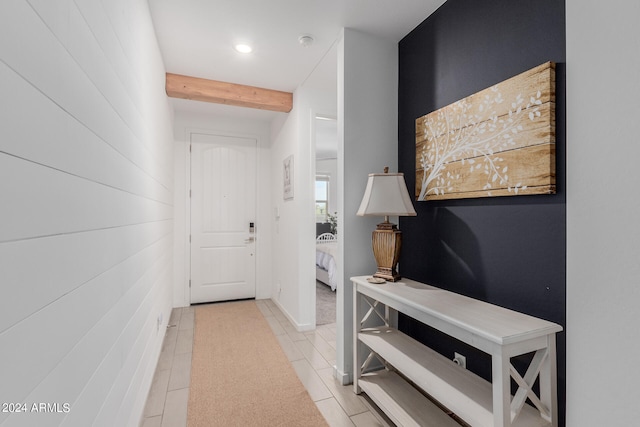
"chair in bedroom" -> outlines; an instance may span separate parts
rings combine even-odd
[[[334,241],[337,239],[335,235],[331,233],[323,233],[317,237],[316,240],[318,242]]]

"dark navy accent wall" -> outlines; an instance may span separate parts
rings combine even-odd
[[[565,89],[565,6],[563,0],[449,0],[399,43],[399,171],[404,172],[410,193],[415,192],[415,119],[548,61],[556,62],[556,169],[557,195],[501,197],[414,203],[418,216],[399,219],[404,238],[399,271],[404,276],[558,323],[565,327],[566,256]],[[491,364],[488,356],[453,340],[403,316],[399,328],[450,358],[456,350],[466,356],[468,368],[488,379],[491,375]],[[558,360],[560,424],[564,426],[565,366],[565,332],[558,335]]]

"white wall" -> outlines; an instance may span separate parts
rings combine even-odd
[[[640,380],[637,363],[640,358],[640,341],[637,334],[640,321],[640,199],[637,194],[637,164],[640,157],[640,54],[640,33],[638,29],[640,3],[618,0],[606,2],[567,0],[567,169],[568,173],[567,192],[567,425],[574,427],[638,425],[640,418],[640,392],[637,385]]]
[[[352,29],[345,29],[339,48],[338,63],[338,170],[340,194],[338,208],[338,219],[341,226],[339,244],[343,258],[338,264],[340,279],[337,297],[338,334],[337,375],[343,383],[347,382],[352,371],[352,335],[353,329],[351,276],[375,273],[376,265],[371,249],[371,233],[381,218],[369,217],[357,217],[356,213],[365,190],[368,174],[383,171],[384,166],[389,166],[391,172],[397,171],[398,69],[398,50],[397,43],[386,41]]]
[[[209,134],[253,138],[257,140],[258,150],[256,242],[257,247],[256,272],[256,299],[270,298],[272,293],[271,227],[272,223],[271,192],[269,163],[270,159],[270,150],[269,141],[270,123],[258,120],[241,120],[197,112],[177,111],[175,115],[174,132],[174,180],[175,184],[174,201],[175,226],[174,231],[174,274],[173,303],[175,307],[187,306],[191,303],[188,284],[190,275],[189,243],[188,238],[190,226],[189,221],[190,212],[189,208],[188,187],[190,172],[189,144],[191,131]]]
[[[299,112],[297,106],[298,94],[294,92],[292,111],[285,117],[281,117],[273,123],[271,135],[271,191],[273,209],[272,222],[273,286],[272,291],[272,298],[293,324],[300,324],[298,300],[299,291],[297,278],[299,269],[299,256],[298,239],[300,222],[297,201],[300,197],[302,190],[297,178],[304,164],[297,154],[298,120]],[[283,161],[292,154],[294,158],[294,200],[283,200]]]
[[[13,414],[0,411],[1,426],[131,426],[138,425],[154,371],[171,308],[172,246],[172,208],[171,112],[164,93],[164,70],[145,0],[91,1],[6,0],[0,3],[0,130],[0,336],[0,402],[40,403],[70,404],[70,412]],[[158,329],[156,321],[161,314],[163,321]]]

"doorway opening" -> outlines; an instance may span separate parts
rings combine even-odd
[[[316,238],[316,280],[314,285],[316,294],[316,326],[327,325],[332,325],[336,323],[336,290],[338,279],[337,263],[339,259],[337,239],[339,238],[339,231],[337,221],[338,185],[338,175],[337,159],[338,139],[337,120],[333,117],[322,115],[316,115],[314,121],[315,157],[315,204]]]

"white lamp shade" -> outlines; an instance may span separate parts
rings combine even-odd
[[[358,216],[416,216],[416,212],[413,207],[404,178],[404,173],[398,173],[394,174],[388,173],[375,173],[369,175],[365,193],[357,213]]]

